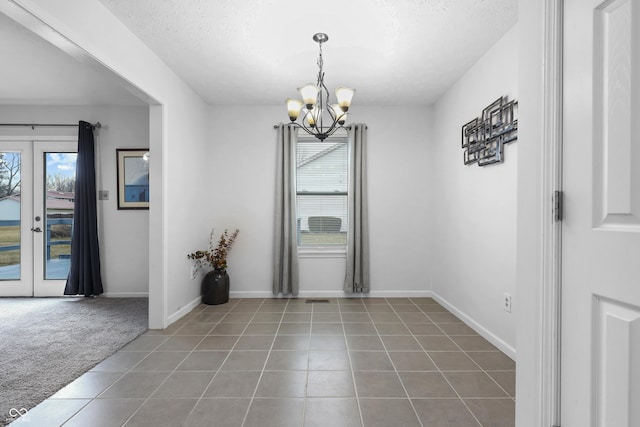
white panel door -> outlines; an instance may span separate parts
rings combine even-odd
[[[603,426],[611,427],[640,426],[640,0],[566,0],[564,20],[564,168],[565,217],[563,225],[562,358],[562,426]]]

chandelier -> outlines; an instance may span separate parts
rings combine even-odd
[[[318,33],[313,36],[313,40],[319,44],[319,54],[317,62],[319,69],[316,84],[310,83],[298,89],[303,101],[290,98],[286,100],[287,109],[291,123],[322,141],[334,133],[337,129],[342,128],[347,119],[348,111],[356,89],[340,87],[335,90],[337,103],[329,104],[329,91],[324,82],[322,43],[328,41],[328,35],[324,33]],[[302,125],[295,122],[302,112]]]

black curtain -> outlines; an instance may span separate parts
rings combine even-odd
[[[74,295],[83,294],[88,297],[103,294],[103,288],[101,278],[97,226],[94,143],[93,127],[89,122],[79,121],[78,148],[76,171],[74,217],[74,221],[71,248],[71,258],[70,269],[63,295]]]

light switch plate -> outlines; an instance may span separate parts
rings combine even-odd
[[[98,193],[98,199],[101,200],[109,200],[109,191],[107,190],[99,190]]]

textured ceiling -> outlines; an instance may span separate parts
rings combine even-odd
[[[326,32],[330,39],[323,47],[325,81],[330,91],[342,85],[357,89],[354,105],[380,105],[431,104],[453,83],[517,21],[517,0],[324,0],[320,2],[305,2],[289,0],[99,0],[210,104],[271,104],[283,102],[285,98],[297,96],[296,88],[316,79],[318,46],[311,38],[315,32]]]
[[[296,88],[316,79],[318,46],[311,38],[315,32],[327,32],[330,38],[323,48],[325,80],[330,90],[342,85],[358,89],[353,105],[430,105],[517,21],[517,0],[327,0],[313,3],[285,0],[99,0],[210,104],[257,105],[280,104],[288,97],[297,97]],[[93,68],[81,63],[0,13],[0,81],[12,83],[0,85],[0,104],[7,105],[142,105],[138,99]]]
[[[80,63],[68,55],[6,16],[0,12],[0,56],[1,60],[0,73],[0,105],[145,105],[124,89],[107,80],[97,71],[84,64]]]

